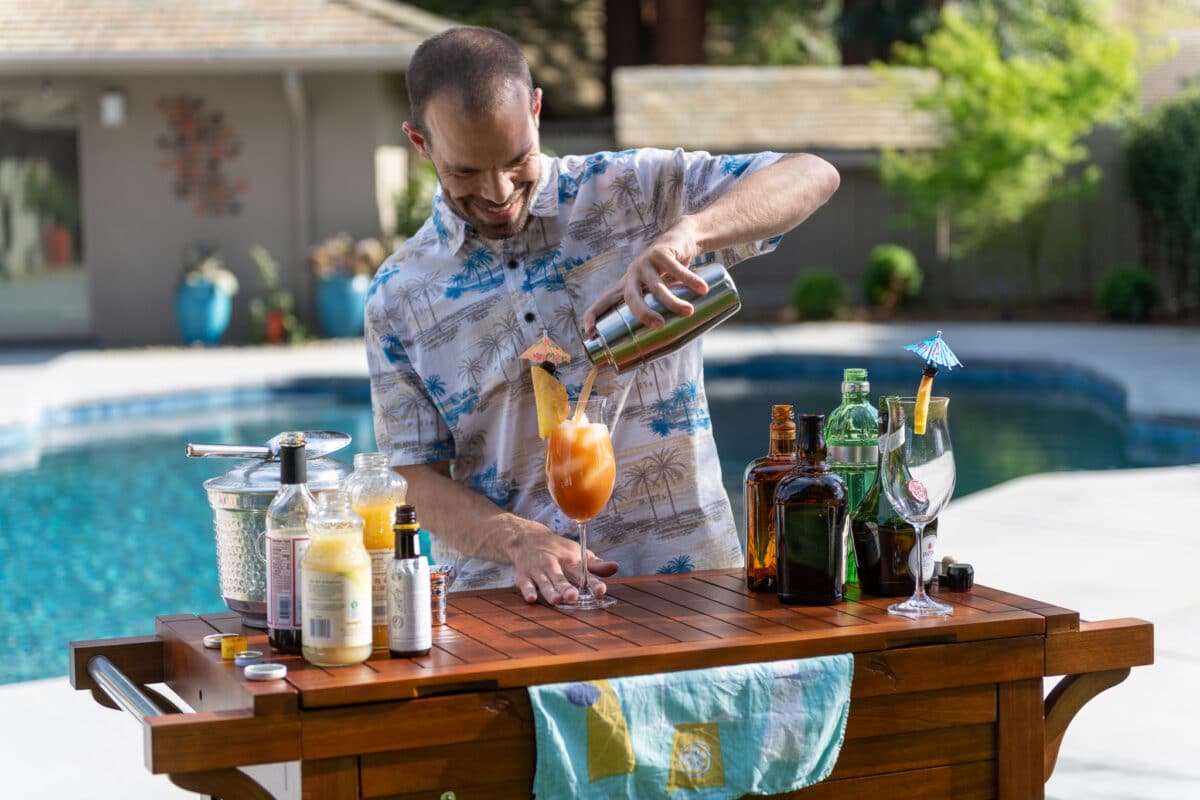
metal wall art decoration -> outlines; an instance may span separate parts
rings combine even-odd
[[[158,137],[157,147],[165,155],[159,162],[159,170],[171,173],[171,189],[177,198],[191,201],[195,215],[216,217],[239,214],[242,208],[242,197],[248,188],[245,178],[230,179],[224,170],[229,161],[238,158],[242,145],[241,140],[225,122],[223,112],[206,109],[203,97],[183,93],[159,98],[156,105],[164,117],[168,131]]]

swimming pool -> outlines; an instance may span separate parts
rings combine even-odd
[[[0,619],[5,620],[0,637],[8,657],[0,665],[0,684],[66,674],[68,641],[152,633],[154,615],[183,612],[206,613],[225,610],[218,589],[210,510],[201,483],[231,465],[223,460],[189,460],[183,456],[185,442],[259,443],[283,429],[336,429],[352,434],[353,444],[336,455],[343,460],[374,448],[373,429],[364,380],[301,381],[279,392],[246,392],[90,407],[56,415],[36,436],[42,440],[34,456],[28,447],[0,451]],[[1084,376],[1045,376],[974,369],[938,377],[936,388],[952,397],[951,421],[959,472],[957,498],[1019,475],[1048,471],[1176,464],[1200,461],[1200,427],[1131,423],[1123,414],[1120,392]],[[766,451],[771,403],[792,402],[799,411],[829,412],[839,401],[840,362],[807,359],[715,365],[708,369],[707,388],[725,481],[736,511],[739,507],[744,463]],[[916,382],[911,366],[863,361],[872,371],[872,394],[912,392]]]

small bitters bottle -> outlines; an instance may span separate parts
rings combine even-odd
[[[847,490],[844,481],[830,470],[826,462],[826,449],[823,434],[824,415],[819,414],[802,414],[798,425],[797,463],[792,473],[780,481],[776,489],[774,506],[777,531],[777,590],[780,601],[788,604],[827,605],[842,601],[844,587],[847,513]]]
[[[302,648],[301,587],[301,563],[308,544],[307,521],[317,505],[307,485],[305,441],[302,432],[284,432],[280,440],[280,487],[267,509],[265,527],[266,553],[268,640],[273,652],[298,655]]]
[[[392,657],[407,657],[425,655],[430,651],[432,642],[431,598],[431,586],[428,562],[422,557],[419,544],[419,527],[413,505],[400,505],[396,510],[394,557],[388,566],[387,581],[388,648]]]
[[[403,477],[391,469],[386,453],[358,453],[354,457],[355,471],[343,481],[343,488],[349,495],[353,510],[364,519],[363,540],[371,559],[373,632],[372,643],[375,648],[388,647],[386,596],[387,592],[387,569],[393,555],[395,542],[393,528],[396,507],[406,502],[407,483]]]
[[[757,592],[776,592],[776,528],[774,520],[774,493],[779,481],[793,470],[796,463],[795,448],[796,433],[792,405],[773,405],[770,429],[770,441],[768,454],[751,461],[744,472],[744,496],[746,543],[746,580],[748,589]]]

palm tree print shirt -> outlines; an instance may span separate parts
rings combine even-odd
[[[543,159],[526,230],[502,242],[485,240],[451,210],[438,192],[429,221],[376,273],[367,302],[366,343],[378,446],[395,466],[449,461],[453,479],[505,509],[574,539],[576,527],[550,499],[544,472],[545,443],[539,439],[529,364],[518,357],[545,332],[573,356],[556,373],[575,397],[591,366],[583,350],[580,317],[591,301],[620,278],[629,262],[682,214],[700,209],[747,174],[779,158],[775,153],[740,156],[648,149]],[[698,341],[627,376],[601,370],[595,391],[611,394],[621,382],[633,383],[612,437],[618,475],[611,501],[588,526],[588,544],[599,556],[620,562],[622,575],[737,567],[743,559],[713,440],[702,376],[702,354]],[[453,565],[455,590],[512,585],[512,568],[450,551],[433,531],[433,559]],[[726,266],[775,248],[778,238],[705,255],[700,261],[720,260]]]

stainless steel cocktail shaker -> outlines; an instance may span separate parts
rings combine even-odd
[[[636,317],[624,302],[596,321],[596,334],[584,340],[585,351],[594,366],[609,365],[618,373],[674,352],[735,313],[741,307],[740,296],[726,268],[717,262],[693,270],[708,283],[709,291],[704,295],[698,295],[690,289],[680,286],[672,288],[672,293],[692,304],[695,311],[689,316],[680,316],[666,310],[658,299],[647,293],[644,298],[648,306],[664,317],[665,325],[657,329],[648,326]]]

